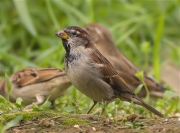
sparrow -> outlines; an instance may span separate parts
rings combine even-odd
[[[10,99],[11,102],[15,102],[18,97],[22,98],[24,102],[27,106],[24,108],[29,109],[33,107],[33,102],[37,105],[39,105],[45,102],[45,101],[49,96],[49,101],[53,101],[64,94],[67,89],[71,86],[71,83],[67,77],[65,71],[63,70],[58,69],[54,68],[26,68],[26,69],[16,72],[15,73],[11,75],[9,79],[11,84]],[[8,90],[7,85],[5,80],[1,82],[0,87],[1,92],[4,92],[4,97],[8,92]]]
[[[93,24],[87,24],[84,28],[88,33],[92,39],[92,40],[94,44],[97,48],[110,62],[116,70],[120,76],[124,79],[130,89],[133,91],[141,84],[142,84],[141,80],[140,80],[134,75],[140,71],[141,70],[137,67],[121,53],[117,47],[116,47],[110,32],[109,31],[106,27],[100,24],[96,23],[91,23]],[[154,79],[150,76],[145,73],[144,74],[144,80],[147,87],[149,91],[150,95],[150,97],[161,98],[166,90],[164,86],[160,84]],[[147,95],[145,87],[143,85],[143,87],[139,93],[137,95],[142,98],[143,97],[144,97]]]
[[[65,69],[67,76],[73,85],[81,92],[94,101],[94,103],[87,113],[90,113],[94,106],[99,102],[103,102],[106,106],[117,98],[121,99],[121,100],[135,103],[144,107],[160,117],[163,117],[163,115],[155,109],[149,105],[140,98],[131,90],[129,88],[126,83],[118,73],[113,67],[109,61],[104,57],[94,45],[88,33],[84,29],[74,26],[70,26],[60,31],[55,34],[55,35],[62,39],[62,43],[64,48],[66,52],[64,61],[65,63]],[[102,115],[105,109],[103,108],[100,114]]]

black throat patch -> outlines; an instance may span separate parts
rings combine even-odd
[[[70,52],[71,46],[69,45],[67,40],[63,39],[62,38],[62,42],[67,54],[71,53]]]
[[[70,65],[77,65],[77,62],[76,62],[80,57],[81,55],[80,54],[76,54],[66,53],[65,56],[65,63],[67,68],[69,68]]]

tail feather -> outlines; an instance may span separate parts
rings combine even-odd
[[[164,118],[164,115],[162,114],[154,108],[149,105],[140,98],[137,96],[135,96],[132,100],[133,102],[146,108],[147,109],[160,117]]]

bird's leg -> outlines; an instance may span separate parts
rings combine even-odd
[[[41,96],[40,95],[36,96],[37,101],[34,103],[34,104],[38,105],[43,103],[45,99],[44,96]],[[33,104],[33,103],[25,107],[25,109],[29,109],[33,107]]]
[[[109,103],[110,102],[105,101],[104,103],[104,107],[102,109],[101,113],[98,115],[103,115],[104,112],[106,108]]]
[[[104,107],[99,115],[103,115],[103,114],[105,110],[105,109]]]
[[[96,101],[92,101],[94,102],[90,109],[88,110],[87,114],[89,114],[94,107],[98,102]]]

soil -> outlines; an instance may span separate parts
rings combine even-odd
[[[4,132],[7,133],[31,133],[35,132],[42,133],[95,133],[142,133],[154,133],[159,132],[172,133],[180,132],[180,117],[174,117],[166,119],[167,118],[160,118],[155,116],[151,118],[134,114],[126,116],[117,116],[113,118],[108,118],[104,116],[94,115],[87,115],[83,114],[75,115],[67,115],[52,114],[50,115],[45,113],[43,113],[38,114],[31,114],[31,119],[29,116],[28,119],[22,121],[17,125],[16,125]],[[6,120],[9,119],[13,119],[10,117],[6,116]]]

